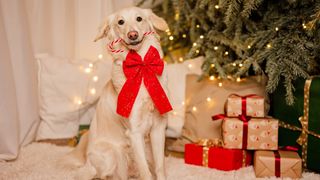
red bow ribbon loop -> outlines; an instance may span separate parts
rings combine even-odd
[[[128,53],[126,59],[123,63],[123,71],[127,79],[119,94],[118,98],[117,107],[117,113],[124,117],[129,117],[136,98],[138,94],[142,82],[142,80],[154,104],[158,110],[161,115],[172,110],[172,107],[157,77],[157,76],[161,76],[164,68],[164,64],[161,58],[159,53],[155,47],[151,46],[150,47],[143,60],[139,54],[133,50]]]

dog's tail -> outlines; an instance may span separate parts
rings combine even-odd
[[[89,130],[82,135],[82,136],[79,143],[72,151],[61,157],[62,158],[58,160],[58,165],[59,167],[71,169],[78,168],[84,165],[86,161],[86,153],[88,142]]]

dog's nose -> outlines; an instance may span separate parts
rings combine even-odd
[[[138,37],[138,32],[136,31],[130,31],[129,33],[128,31],[127,37],[131,40],[136,40]]]

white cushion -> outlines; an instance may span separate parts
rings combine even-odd
[[[48,55],[38,55],[37,57],[39,68],[39,79],[40,111],[41,123],[40,123],[37,135],[36,140],[45,139],[68,138],[77,135],[80,122],[86,123],[90,123],[92,117],[94,113],[94,107],[103,87],[110,78],[112,61],[110,59],[106,60],[98,60],[94,62],[84,59],[74,60],[55,57]],[[91,69],[93,71],[89,73],[85,72],[91,62],[93,66]],[[94,88],[96,90],[96,94],[91,94],[90,90]],[[94,75],[98,77],[98,81],[96,83],[93,79]]]

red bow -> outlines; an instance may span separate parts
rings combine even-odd
[[[134,103],[139,91],[142,81],[142,80],[153,102],[160,113],[163,114],[172,110],[171,105],[157,77],[157,76],[161,76],[164,68],[164,64],[156,48],[151,45],[143,60],[140,55],[136,52],[132,50],[127,55],[126,59],[123,63],[123,70],[125,75],[127,79],[119,94],[118,98],[117,107],[117,113],[122,116],[129,117],[131,111]]]

